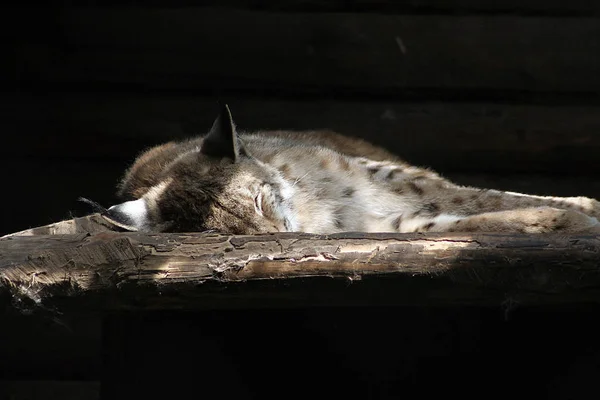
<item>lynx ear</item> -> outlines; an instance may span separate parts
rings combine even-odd
[[[201,153],[209,156],[221,158],[229,158],[236,162],[241,154],[247,154],[242,144],[239,140],[229,108],[226,104],[222,104],[219,115],[214,122],[210,131],[203,141],[201,148]]]

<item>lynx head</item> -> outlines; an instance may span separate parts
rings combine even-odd
[[[228,107],[224,104],[208,135],[201,138],[177,144],[171,143],[157,147],[143,154],[126,174],[120,188],[121,194],[128,194],[135,199],[110,207],[104,216],[125,229],[156,232],[183,232],[212,230],[237,234],[296,230],[290,200],[293,189],[275,168],[265,164],[251,155],[237,133]]]

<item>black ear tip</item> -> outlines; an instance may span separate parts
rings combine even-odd
[[[224,117],[228,120],[232,120],[231,112],[229,107],[227,103],[221,103],[220,106],[220,115]]]

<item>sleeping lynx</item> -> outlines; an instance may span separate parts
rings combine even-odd
[[[125,175],[119,187],[119,196],[128,201],[111,207],[104,215],[123,227],[131,230],[180,232],[213,230],[237,234],[282,231],[299,231],[315,233],[329,233],[345,231],[446,232],[454,231],[463,232],[481,231],[537,233],[550,232],[581,232],[600,233],[600,202],[586,197],[545,197],[459,186],[429,170],[409,165],[386,151],[361,140],[342,136],[331,132],[305,132],[299,133],[280,131],[237,133],[227,106],[223,107],[208,135],[181,142],[170,142],[153,148],[140,155]]]

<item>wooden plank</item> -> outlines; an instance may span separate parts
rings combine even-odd
[[[271,13],[242,10],[199,8],[162,9],[65,9],[55,21],[50,15],[50,38],[33,36],[18,54],[20,83],[50,83],[61,88],[94,84],[96,88],[120,87],[196,91],[244,90],[248,92],[310,93],[347,94],[364,93],[402,97],[412,92],[433,91],[431,95],[437,96],[439,90],[450,91],[457,97],[492,89],[501,97],[505,91],[526,92],[600,92],[600,24],[597,18],[559,18],[496,16],[435,16],[332,13],[322,14],[298,13]]]
[[[597,155],[600,151],[600,108],[596,106],[553,106],[518,104],[428,102],[408,103],[385,101],[334,101],[325,99],[308,101],[227,97],[234,118],[240,130],[274,129],[310,130],[331,129],[344,134],[363,138],[384,147],[415,164],[431,167],[446,175],[456,172],[504,174],[518,172],[556,174],[597,175],[600,170]],[[213,123],[217,109],[215,97],[108,94],[66,94],[5,96],[1,101],[6,105],[0,111],[0,129],[6,133],[0,153],[4,157],[28,157],[34,160],[51,158],[105,160],[110,159],[120,163],[119,172],[141,151],[151,145],[205,133]],[[85,192],[75,195],[89,196]]]
[[[600,282],[598,267],[600,245],[597,236],[479,234],[379,234],[347,233],[332,235],[316,235],[293,233],[241,236],[209,234],[153,234],[102,232],[93,234],[8,237],[0,240],[0,272],[5,290],[23,303],[44,304],[59,304],[59,309],[186,309],[220,307],[279,307],[316,305],[405,304],[463,304],[480,305],[499,304],[509,297],[523,304],[564,304],[574,302],[598,302]]]
[[[98,214],[94,214],[87,216],[65,220],[42,226],[27,229],[0,237],[0,239],[11,237],[46,235],[70,235],[87,234],[111,231],[119,231],[120,229],[110,221],[105,219]]]

